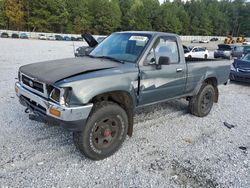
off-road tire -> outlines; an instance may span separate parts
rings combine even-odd
[[[211,110],[212,109],[215,98],[215,91],[214,86],[213,86],[210,84],[203,84],[200,89],[197,95],[192,97],[189,102],[189,107],[190,113],[196,116],[201,117],[207,116]],[[206,100],[207,105],[205,105],[205,102]],[[204,98],[205,100],[204,102]]]
[[[73,137],[74,143],[77,149],[88,158],[95,160],[100,160],[108,157],[115,153],[120,147],[124,141],[126,137],[128,129],[128,118],[127,114],[124,109],[117,104],[112,102],[105,101],[99,102],[95,104],[91,113],[84,128],[81,132],[74,132]],[[110,128],[108,137],[106,137],[106,130],[105,126]],[[114,125],[116,130],[118,131],[114,131],[114,140],[112,136],[113,132],[112,131]],[[108,139],[104,140],[107,138],[111,138],[111,142],[109,144]],[[105,138],[100,138],[100,142],[97,137],[103,137]],[[109,119],[106,123],[106,118]],[[107,123],[109,120],[111,123]],[[114,123],[112,120],[113,117]],[[99,148],[102,146],[103,148]]]

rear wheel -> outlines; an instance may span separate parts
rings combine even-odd
[[[212,109],[215,98],[215,90],[213,86],[209,84],[203,84],[199,92],[196,96],[192,97],[190,101],[189,102],[189,108],[191,113],[196,116],[201,117],[207,116],[211,110]]]
[[[187,57],[190,59],[193,57],[190,55]]]
[[[115,103],[111,102],[105,102],[101,102],[96,104],[92,113],[89,118],[85,127],[82,132],[77,132],[73,134],[75,146],[80,150],[81,154],[82,153],[87,157],[94,160],[100,160],[109,157],[119,149],[126,137],[128,128],[128,118],[125,110]]]

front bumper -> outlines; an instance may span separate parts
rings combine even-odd
[[[83,126],[84,126],[93,106],[93,104],[88,104],[83,106],[69,107],[63,106],[50,101],[47,99],[35,94],[24,87],[18,82],[15,85],[15,87],[16,93],[20,100],[20,103],[25,106],[36,115],[43,118],[45,121],[50,122],[56,122],[68,129],[74,131],[78,131],[82,130]],[[51,114],[51,109],[55,110],[59,113],[58,116]]]
[[[231,71],[230,74],[230,80],[235,81],[250,83],[250,73],[245,73],[233,71]]]

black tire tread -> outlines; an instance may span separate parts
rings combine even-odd
[[[94,154],[87,152],[86,147],[87,147],[83,140],[84,139],[83,134],[82,132],[74,132],[73,135],[73,140],[76,147],[82,153],[88,158],[92,159],[93,160],[101,160],[115,153],[121,146],[121,145],[114,150],[109,154],[108,154],[105,156],[94,155]],[[90,118],[91,120],[91,117],[95,116],[96,113],[101,109],[109,106],[113,106],[113,108],[117,108],[121,110],[127,115],[125,111],[122,107],[115,103],[110,101],[101,101],[103,102],[99,102],[95,103],[87,121],[87,124]],[[127,134],[128,122],[128,117],[127,120],[127,124],[124,137],[121,141],[121,144],[125,139]]]
[[[203,117],[207,115],[206,113],[205,115],[200,112],[199,109],[199,98],[203,91],[205,89],[209,87],[213,88],[214,91],[214,87],[210,84],[208,84],[204,83],[201,87],[197,95],[192,97],[189,102],[189,107],[190,113],[198,117]]]

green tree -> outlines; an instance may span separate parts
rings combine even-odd
[[[66,2],[67,11],[71,14],[69,14],[69,19],[67,25],[67,29],[66,27],[67,32],[71,32],[80,33],[88,31],[92,30],[91,29],[91,25],[93,20],[93,16],[91,15],[90,6],[92,1],[90,0],[71,0]]]
[[[10,29],[14,29],[18,30],[22,29],[22,27],[24,24],[24,15],[25,13],[23,9],[24,9],[23,2],[22,0],[6,0],[5,5],[5,13],[8,20]]]
[[[56,0],[58,1],[50,0],[38,0],[34,1],[29,1],[29,19],[28,24],[30,28],[34,31],[53,32],[63,32],[68,21],[68,13],[66,9],[66,4],[64,0]]]
[[[7,26],[7,18],[5,12],[5,1],[4,0],[0,0],[0,28],[6,28]]]
[[[94,0],[92,4],[92,13],[93,19],[92,26],[94,33],[99,34],[109,34],[114,31],[120,28],[121,18],[121,11],[119,7],[119,5],[117,1],[101,0]]]

